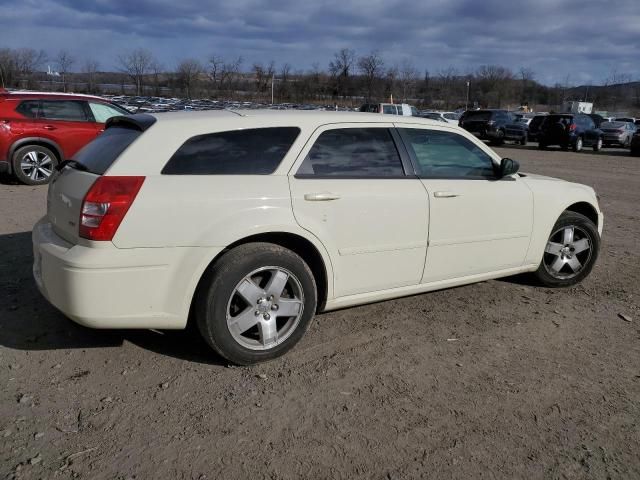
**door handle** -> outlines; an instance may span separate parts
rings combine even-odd
[[[448,191],[438,191],[434,192],[434,197],[439,198],[452,198],[460,196],[460,194]]]
[[[45,125],[43,128],[47,130],[54,130],[58,128],[53,125]]]
[[[340,195],[329,192],[322,192],[320,193],[309,193],[304,195],[304,199],[307,201],[330,201],[340,199]]]

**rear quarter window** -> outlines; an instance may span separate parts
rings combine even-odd
[[[290,149],[300,132],[298,127],[273,127],[267,128],[237,130],[207,134],[195,136],[186,141],[173,155],[160,173],[167,175],[266,175],[274,172]]]

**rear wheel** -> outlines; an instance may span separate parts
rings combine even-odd
[[[538,142],[538,147],[540,150],[544,150],[548,147],[547,146],[546,144],[542,142]]]
[[[521,144],[519,145],[526,146],[527,144],[527,136],[525,136],[527,135],[523,136],[519,143]]]
[[[317,292],[314,278],[307,264],[296,253],[277,245],[266,243],[250,243],[235,248],[223,256],[206,275],[196,298],[196,320],[200,331],[206,342],[223,357],[236,364],[247,365],[272,359],[284,354],[298,342],[307,329],[314,315],[317,303]]]
[[[582,137],[578,137],[573,144],[573,151],[575,152],[579,152],[582,150],[583,146],[583,141]]]
[[[541,263],[535,274],[536,278],[544,285],[550,287],[564,287],[573,285],[583,280],[591,271],[598,256],[600,240],[596,225],[586,217],[580,214],[566,211],[562,214],[556,223],[547,242]]]
[[[627,137],[624,142],[622,146],[624,147],[622,148],[629,148],[630,146],[630,139],[631,138]]]
[[[58,159],[54,153],[48,148],[38,145],[28,145],[19,148],[14,152],[12,161],[14,174],[20,182],[30,185],[40,185],[48,183],[56,165],[58,164]]]

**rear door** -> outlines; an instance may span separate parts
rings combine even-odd
[[[315,131],[294,165],[289,179],[295,218],[300,225],[321,240],[331,255],[334,273],[334,296],[339,297],[418,284],[422,276],[426,251],[429,208],[425,189],[416,175],[407,175],[391,124],[375,123],[326,125]]]
[[[82,100],[48,100],[42,99],[41,108],[40,136],[50,139],[60,146],[63,152],[63,160],[70,158],[84,146],[96,137],[99,132],[97,127],[90,117],[87,104]]]

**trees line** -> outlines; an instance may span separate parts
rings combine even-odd
[[[506,108],[525,104],[552,108],[567,100],[592,100],[599,109],[615,109],[640,110],[640,82],[631,82],[631,76],[612,71],[603,86],[572,87],[568,76],[564,82],[549,87],[536,81],[535,72],[524,66],[515,71],[500,65],[484,65],[473,71],[461,72],[452,67],[433,71],[419,71],[412,62],[405,60],[397,64],[388,64],[378,50],[358,56],[353,49],[343,48],[333,54],[326,69],[316,62],[307,70],[294,69],[288,62],[278,66],[274,61],[246,63],[242,57],[226,57],[215,54],[204,61],[192,58],[182,59],[174,69],[162,65],[149,50],[137,48],[117,56],[117,72],[101,71],[99,62],[90,59],[80,62],[65,49],[50,57],[42,50],[0,48],[0,80],[3,87],[37,88],[48,78],[50,87],[91,93],[134,93],[138,95],[168,95],[192,98],[218,98],[231,99],[239,96],[256,101],[270,101],[272,95],[277,103],[333,103],[352,106],[365,102],[389,101],[391,97],[397,102],[407,101],[423,108],[453,109],[468,106]],[[54,66],[50,76],[41,70],[45,65]],[[128,92],[127,85],[133,85],[133,92]],[[109,92],[105,92],[105,84],[111,85]]]

